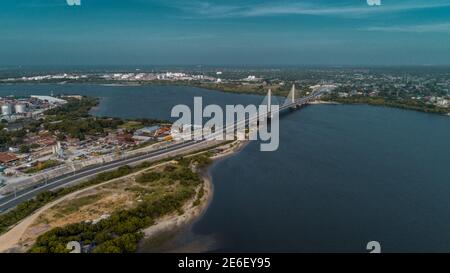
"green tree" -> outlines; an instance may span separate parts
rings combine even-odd
[[[28,145],[23,144],[19,146],[19,152],[22,153],[29,153],[30,151],[30,146]]]

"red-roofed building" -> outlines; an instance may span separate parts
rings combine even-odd
[[[11,153],[7,153],[4,152],[0,153],[0,162],[4,164],[12,162],[18,160],[19,158],[15,155]]]

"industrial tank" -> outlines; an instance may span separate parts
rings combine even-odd
[[[3,105],[2,104],[1,109],[2,115],[11,115],[12,113],[12,109],[11,105],[7,104]]]
[[[26,105],[24,104],[16,104],[15,107],[15,113],[19,114],[27,112],[26,111]]]

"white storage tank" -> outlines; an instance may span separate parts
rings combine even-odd
[[[20,114],[25,113],[26,111],[26,105],[24,104],[16,104],[15,107],[15,113]]]
[[[7,104],[5,104],[1,106],[1,109],[2,115],[11,115],[12,113],[12,109],[11,105]]]

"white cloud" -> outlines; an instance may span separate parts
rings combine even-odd
[[[208,3],[201,1],[185,1],[186,3],[180,3],[176,6],[190,14],[198,15],[209,18],[223,18],[246,17],[275,16],[280,15],[309,15],[324,16],[347,17],[361,17],[385,13],[394,13],[406,11],[435,8],[450,7],[450,3],[441,1],[434,1],[430,0],[418,2],[414,1],[391,3],[387,3],[380,6],[370,6],[365,4],[365,0],[361,0],[361,5],[322,5],[310,2],[306,3],[291,2],[275,3],[277,2],[258,4],[243,3],[239,5],[221,5]]]
[[[399,26],[375,26],[366,28],[360,30],[369,31],[393,32],[421,33],[450,33],[450,23],[436,23],[434,24],[411,25]]]

